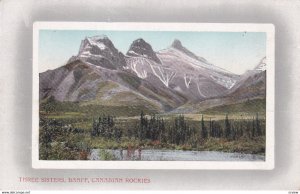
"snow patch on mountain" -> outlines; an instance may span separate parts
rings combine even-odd
[[[145,69],[141,69],[139,72],[138,67],[142,67],[146,65],[145,61],[146,59],[141,58],[137,57],[133,57],[131,58],[126,58],[127,67],[135,72],[137,76],[143,79],[147,78],[147,71]]]
[[[226,77],[221,76],[217,76],[211,75],[210,77],[216,82],[219,84],[224,86],[229,89],[233,87],[235,84],[236,82],[237,81]]]
[[[197,83],[196,81],[197,88],[200,96],[201,96],[205,98],[208,97],[202,93],[199,87],[198,81]]]
[[[155,75],[161,80],[166,87],[169,87],[169,84],[172,79],[173,79],[176,74],[176,72],[171,72],[173,71],[168,72],[164,70],[167,70],[165,69],[161,66],[155,65],[151,65],[153,64],[149,63],[150,67],[151,67],[152,71],[154,74]]]
[[[80,60],[91,63],[97,66],[101,66],[106,68],[115,69],[126,66],[125,57],[124,59],[125,56],[115,48],[112,42],[107,36],[103,35],[102,36],[98,36],[88,37],[81,41],[80,47],[77,56],[74,56],[69,59],[68,63],[79,59]]]
[[[160,54],[164,55],[164,60],[174,60],[174,57],[178,59],[178,61],[184,61],[188,64],[194,68],[206,71],[214,81],[223,86],[229,89],[234,86],[235,82],[236,84],[236,79],[235,79],[228,75],[232,75],[232,73],[228,71],[214,65],[205,63],[189,56],[179,50],[176,49],[172,47],[171,48],[165,49],[158,52]],[[190,68],[192,67],[188,67],[186,68]]]
[[[99,48],[97,49],[104,50],[109,48],[104,44],[104,41],[108,42],[109,41],[110,41],[107,36],[104,35],[102,36],[86,37],[81,43],[80,48],[78,54],[79,57],[81,54],[85,54],[86,52],[91,50],[93,46]],[[91,54],[91,52],[88,53]]]
[[[128,67],[135,72],[137,76],[143,79],[147,78],[148,74],[148,73],[152,73],[154,75],[167,87],[169,87],[169,84],[176,74],[177,73],[169,70],[171,69],[165,68],[161,65],[153,61],[143,57],[129,57],[127,58],[126,59],[127,67]]]
[[[191,75],[187,74],[184,75],[184,79],[186,87],[186,88],[190,88],[189,87],[191,83],[192,79]]]
[[[266,57],[264,57],[257,66],[256,66],[254,70],[261,71],[266,71],[266,65],[267,61],[266,63]]]
[[[168,55],[172,58],[176,57],[177,58],[183,60],[185,60],[193,66],[197,68],[204,68],[216,71],[223,73],[227,73],[232,74],[232,73],[226,70],[211,64],[208,64],[200,61],[189,56],[177,49],[170,47],[171,48],[164,49],[159,51],[158,54],[164,54]]]

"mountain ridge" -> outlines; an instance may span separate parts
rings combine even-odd
[[[40,73],[40,99],[46,99],[52,96],[59,101],[81,102],[83,105],[97,103],[102,105],[107,104],[111,106],[134,106],[149,107],[157,112],[164,112],[173,110],[187,103],[196,104],[208,99],[231,95],[233,96],[246,90],[236,89],[238,84],[243,89],[243,81],[248,84],[255,78],[236,75],[210,63],[205,59],[196,55],[183,46],[179,40],[175,39],[169,48],[156,52],[153,50],[151,45],[141,38],[133,41],[125,55],[116,48],[113,43],[106,35],[102,36],[87,37],[81,41],[80,47],[77,55],[70,58],[66,65],[53,70]],[[262,59],[261,61],[253,71],[251,75],[253,76],[261,72],[266,62]],[[254,97],[257,95],[262,96],[265,89],[263,86],[258,86],[260,93],[253,93]],[[111,87],[102,87],[106,83]],[[260,79],[263,80],[263,73]],[[265,84],[263,81],[259,84]]]

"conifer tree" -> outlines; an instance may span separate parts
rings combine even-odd
[[[260,136],[262,135],[262,132],[259,120],[258,115],[258,113],[256,113],[256,127],[257,135]]]
[[[253,116],[252,123],[252,139],[255,135],[255,130],[256,132],[255,127],[256,127],[254,118]]]
[[[228,138],[230,137],[231,133],[231,128],[230,123],[228,119],[228,114],[226,114],[225,121],[225,137]]]
[[[213,135],[212,125],[212,121],[210,117],[209,133],[210,137],[214,136]]]
[[[138,133],[138,137],[140,141],[143,139],[143,133],[145,128],[147,127],[145,126],[146,124],[144,116],[144,113],[142,109],[140,116],[140,124]]]
[[[202,114],[201,125],[201,137],[204,139],[206,139],[208,135],[207,130],[204,123],[203,115]]]

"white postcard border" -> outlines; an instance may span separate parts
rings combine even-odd
[[[96,22],[34,22],[33,27],[33,70],[32,74],[33,78],[32,105],[32,167],[39,169],[187,169],[213,169],[218,170],[225,169],[232,170],[236,169],[253,170],[273,170],[275,165],[274,158],[274,151],[275,146],[274,141],[275,137],[274,114],[275,100],[274,102],[275,64],[275,28],[273,24],[236,23],[128,23],[124,22],[120,23]],[[65,30],[94,30],[147,31],[207,31],[216,32],[220,31],[225,32],[266,32],[267,36],[266,50],[267,66],[266,103],[266,153],[264,162],[226,161],[76,161],[72,160],[68,161],[64,160],[57,161],[39,160],[39,79],[38,60],[39,30],[48,30],[46,29]]]

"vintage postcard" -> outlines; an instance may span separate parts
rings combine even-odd
[[[229,24],[207,23],[91,23],[69,22],[35,22],[33,30],[33,129],[32,162],[33,168],[90,169],[274,169],[274,26],[270,24]]]

